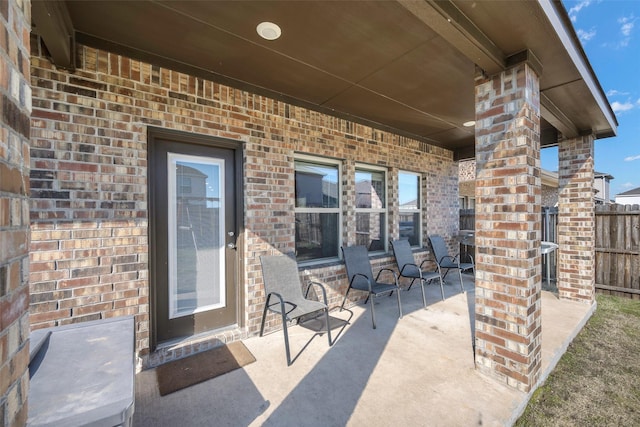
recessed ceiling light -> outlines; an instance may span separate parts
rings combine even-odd
[[[267,40],[274,40],[278,39],[281,35],[281,28],[277,24],[270,22],[261,22],[256,28],[257,33],[263,38]]]
[[[463,126],[466,127],[470,127],[475,126],[476,122],[472,120],[473,121],[468,121],[463,123]]]

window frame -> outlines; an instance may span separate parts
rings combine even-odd
[[[389,250],[389,244],[388,240],[390,235],[389,230],[389,193],[388,182],[389,168],[363,163],[356,163],[354,173],[354,189],[357,183],[356,179],[357,173],[361,171],[366,172],[382,172],[384,176],[384,208],[358,208],[356,203],[354,203],[354,220],[357,221],[357,217],[359,213],[365,213],[369,214],[376,213],[382,213],[384,217],[384,236],[382,240],[383,248],[384,249],[372,251],[367,250],[370,255],[387,253]]]
[[[418,222],[417,226],[418,244],[410,246],[415,248],[422,247],[423,238],[422,231],[422,225],[423,215],[422,210],[423,206],[422,187],[422,181],[423,179],[422,174],[415,172],[404,170],[398,170],[398,218],[399,216],[398,225],[398,236],[400,236],[400,218],[404,212],[404,214],[412,214],[418,213]],[[417,207],[412,209],[402,209],[400,202],[400,175],[403,174],[413,176],[418,178],[417,187]]]
[[[312,213],[337,214],[337,237],[336,256],[303,260],[298,261],[299,265],[307,266],[339,261],[341,258],[340,248],[343,243],[343,199],[342,192],[343,160],[332,158],[300,153],[294,153],[294,217],[299,213]],[[335,167],[337,171],[337,200],[338,206],[335,208],[313,207],[298,207],[295,199],[296,171],[296,162],[301,162],[310,163],[325,167]],[[294,245],[298,245],[294,235]]]

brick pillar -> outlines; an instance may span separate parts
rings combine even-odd
[[[477,266],[475,312],[476,366],[478,370],[527,393],[535,385],[540,375],[541,359],[541,322],[540,313],[541,267],[540,245],[541,237],[541,215],[539,77],[529,62],[522,62],[495,76],[476,80],[476,152],[477,168],[476,193],[476,262]]]
[[[29,137],[31,104],[29,47],[30,21],[30,0],[10,0],[0,2],[0,22],[3,41],[0,45],[0,60],[2,65],[0,75],[0,195],[0,426],[21,426],[26,424],[29,377],[28,371],[29,353],[28,339],[29,333],[28,307],[29,303],[28,273],[29,181]]]
[[[559,245],[558,254],[558,282],[559,298],[584,302],[590,304],[594,302],[595,294],[595,222],[593,185],[594,179],[594,141],[592,135],[561,141],[558,148],[559,163],[559,192],[558,241]]]

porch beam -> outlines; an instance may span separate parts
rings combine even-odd
[[[58,1],[33,1],[31,10],[32,16],[32,20],[35,24],[35,32],[41,36],[51,56],[53,63],[59,68],[71,70],[75,69],[74,56],[73,50],[74,46],[74,32],[71,19],[65,3]]]
[[[540,95],[541,112],[541,116],[546,120],[566,138],[575,138],[581,134],[575,125],[571,121],[543,92]]]
[[[396,0],[405,8],[425,24],[438,33],[441,37],[471,60],[488,74],[492,75],[503,70],[506,64],[505,54],[468,18],[458,9],[452,1],[434,1]]]

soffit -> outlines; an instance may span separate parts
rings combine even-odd
[[[474,146],[473,128],[466,128],[461,124],[474,118],[474,79],[477,63],[494,70],[503,66],[509,56],[527,49],[540,59],[543,69],[541,83],[543,106],[542,145],[557,143],[557,133],[551,124],[565,132],[581,133],[592,129],[604,136],[614,133],[568,54],[539,2],[505,2],[346,1],[96,1],[55,2],[61,11],[51,12],[50,2],[33,2],[34,32],[41,30],[46,45],[56,46],[56,34],[66,31],[80,41],[231,85],[410,136],[456,151],[458,159],[472,155]],[[274,41],[263,40],[256,33],[256,24],[271,20],[282,27],[282,37]],[[53,14],[64,24],[47,28]]]

